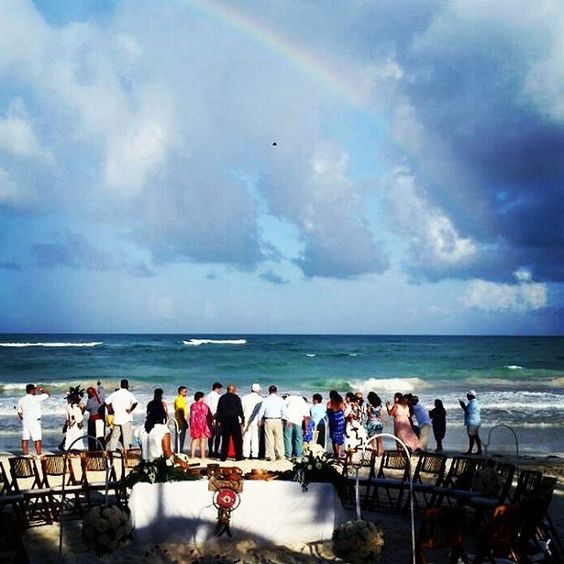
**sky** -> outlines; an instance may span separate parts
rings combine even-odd
[[[0,332],[96,332],[410,334],[564,334],[564,228],[564,4],[559,0],[346,0],[171,0],[163,3],[150,0],[2,0],[0,14]]]

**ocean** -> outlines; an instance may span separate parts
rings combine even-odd
[[[100,380],[108,393],[117,388],[120,378],[128,378],[140,404],[135,414],[137,423],[143,422],[145,407],[155,387],[162,387],[170,404],[179,385],[187,385],[190,397],[198,390],[208,392],[213,382],[235,383],[241,394],[246,393],[253,382],[259,382],[264,389],[275,383],[281,392],[298,392],[308,397],[318,391],[327,399],[328,390],[377,392],[383,400],[392,400],[395,391],[415,393],[429,409],[436,398],[442,399],[447,411],[446,449],[465,450],[467,446],[458,399],[464,398],[468,389],[476,390],[482,409],[482,438],[488,442],[488,433],[495,425],[508,425],[517,433],[520,452],[553,454],[564,451],[564,337],[423,336],[254,335],[134,334],[130,335],[75,334],[0,334],[0,449],[13,451],[19,449],[20,423],[14,408],[29,382],[41,384],[51,392],[51,397],[43,406],[44,447],[51,450],[59,443],[65,410],[64,396],[70,385],[90,386]],[[502,427],[491,432],[490,448],[512,452],[515,448],[512,432]],[[385,430],[391,433],[392,423],[388,419]]]

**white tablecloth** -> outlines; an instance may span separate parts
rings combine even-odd
[[[331,538],[334,527],[345,520],[344,512],[332,484],[310,484],[307,492],[303,492],[299,484],[295,482],[271,481],[245,481],[243,490],[240,494],[241,504],[232,512],[230,526],[234,538],[266,540],[276,543],[293,542],[312,542]],[[217,521],[217,508],[212,504],[213,492],[208,491],[208,480],[159,484],[138,483],[133,488],[129,502],[134,526],[134,541],[144,543],[172,541],[185,542],[201,542],[213,537]]]

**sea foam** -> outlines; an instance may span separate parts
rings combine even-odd
[[[0,343],[0,347],[20,348],[31,347],[95,347],[103,344],[103,342],[37,342],[33,343],[29,342],[10,342],[8,343]]]
[[[211,339],[191,339],[187,341],[185,340],[182,341],[184,345],[191,346],[198,346],[207,344],[228,345],[243,345],[247,344],[247,339],[227,339],[223,340]]]

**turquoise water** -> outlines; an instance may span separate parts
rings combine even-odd
[[[108,390],[115,388],[121,378],[128,378],[142,405],[152,396],[152,389],[160,385],[171,400],[179,384],[187,385],[191,394],[198,390],[207,391],[213,381],[233,382],[244,392],[252,382],[258,381],[264,388],[274,382],[281,391],[297,391],[309,396],[316,390],[327,395],[328,389],[375,391],[384,399],[391,399],[395,391],[410,391],[418,394],[423,402],[431,406],[436,397],[442,398],[449,413],[449,426],[455,434],[461,429],[461,414],[456,402],[470,387],[476,390],[482,405],[484,425],[508,424],[519,430],[524,439],[524,447],[548,452],[561,451],[564,397],[564,337],[348,336],[242,335],[89,335],[2,334],[0,338],[0,445],[11,449],[19,443],[19,424],[13,408],[28,382],[41,383],[53,392],[43,418],[47,444],[58,433],[64,414],[64,391],[72,384],[90,385],[100,379]]]

